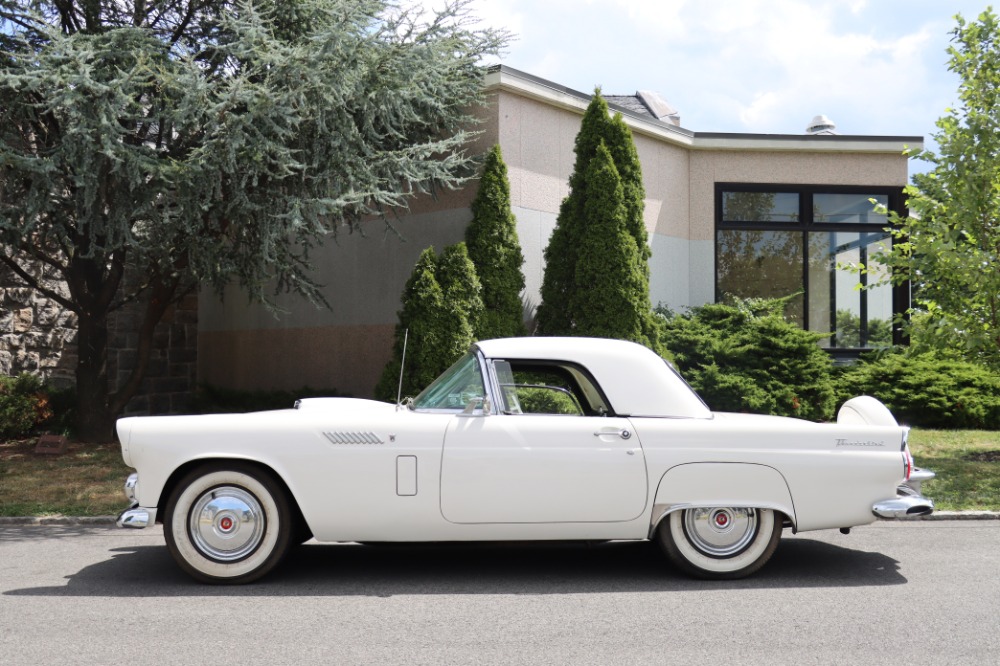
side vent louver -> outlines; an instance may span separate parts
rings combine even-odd
[[[371,432],[323,432],[324,436],[333,444],[340,445],[373,445],[384,444],[384,441],[375,434]]]

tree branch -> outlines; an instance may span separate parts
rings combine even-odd
[[[13,271],[24,282],[26,286],[37,291],[43,295],[53,300],[66,309],[75,313],[79,312],[78,308],[73,302],[57,292],[41,284],[36,278],[26,271],[12,258],[5,255],[0,255],[0,261]]]

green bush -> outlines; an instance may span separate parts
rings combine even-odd
[[[521,296],[526,284],[521,269],[524,261],[516,226],[516,218],[511,210],[509,179],[499,144],[488,152],[476,196],[471,206],[473,217],[466,231],[466,247],[482,286],[483,313],[474,329],[474,338],[485,339],[521,336],[525,334]]]
[[[464,242],[445,247],[441,257],[437,256],[433,247],[426,248],[420,256],[403,290],[391,357],[375,388],[375,399],[392,402],[396,401],[404,344],[406,340],[406,366],[402,384],[402,396],[415,396],[469,349],[474,340],[473,332],[483,312],[482,289]]]
[[[50,405],[48,393],[42,381],[37,377],[28,373],[23,373],[15,377],[0,376],[0,438],[15,438],[24,437],[54,416]]]
[[[664,320],[664,343],[682,374],[713,410],[761,413],[819,420],[831,419],[836,404],[831,359],[817,344],[823,335],[806,331],[783,318],[785,299],[747,299],[728,304],[710,304],[695,308],[683,315],[661,310]]]
[[[918,427],[949,429],[966,428],[1000,430],[1000,374],[981,366],[955,358],[932,353],[910,354],[897,351],[870,356],[863,359],[840,375],[838,382],[839,398],[845,399],[858,395],[870,395],[882,401],[901,423]]]
[[[220,413],[240,413],[292,408],[297,399],[315,397],[337,397],[341,395],[335,389],[319,390],[305,387],[295,390],[259,390],[253,391],[232,389],[206,384],[200,384],[192,395],[189,411],[197,414]]]
[[[570,193],[561,204],[554,229],[544,252],[545,266],[536,323],[538,334],[604,337],[633,340],[662,354],[661,330],[650,303],[648,263],[650,252],[644,218],[644,190],[641,165],[630,129],[620,114],[610,115],[607,103],[597,89],[585,113],[575,140],[575,164],[569,180]]]

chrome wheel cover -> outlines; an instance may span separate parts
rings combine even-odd
[[[265,532],[265,518],[263,509],[256,497],[242,488],[231,486],[223,486],[214,488],[200,496],[193,505],[189,516],[188,527],[192,543],[204,556],[220,562],[232,562],[246,557],[255,551],[263,539]]]
[[[739,553],[748,547],[758,533],[758,515],[756,509],[730,508],[697,508],[684,511],[684,531],[691,545],[699,551],[711,557],[718,558],[730,557]]]

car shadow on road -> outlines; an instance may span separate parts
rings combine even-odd
[[[593,544],[395,544],[373,545],[345,544],[308,544],[293,550],[279,568],[255,584],[243,586],[211,586],[195,583],[178,569],[163,546],[141,546],[112,549],[112,557],[67,576],[66,586],[30,588],[7,591],[6,595],[146,597],[206,596],[246,597],[263,596],[374,596],[457,594],[566,594],[785,588],[885,586],[906,583],[895,560],[883,554],[854,550],[807,538],[784,539],[770,562],[756,575],[739,581],[701,581],[687,578],[671,567],[655,544],[640,542],[612,542]]]

